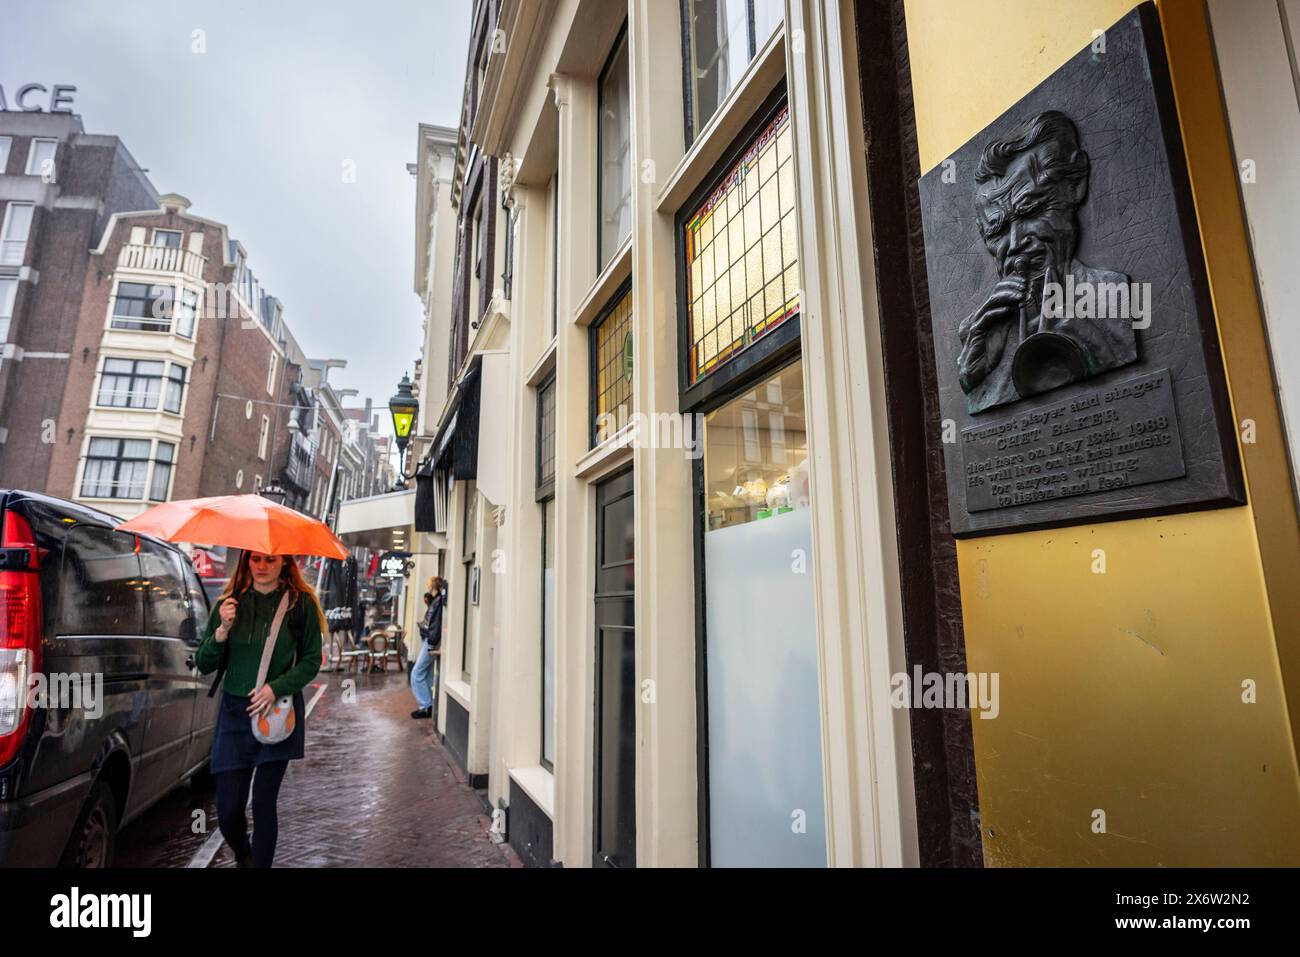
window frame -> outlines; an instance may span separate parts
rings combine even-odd
[[[541,502],[555,495],[556,479],[555,430],[556,400],[556,376],[553,371],[537,386],[536,393],[537,409],[535,439],[535,501]],[[551,436],[552,458],[550,479],[543,478],[542,454],[544,433],[543,429],[545,393],[550,390],[552,405],[551,423],[552,427]]]
[[[679,6],[681,23],[684,140],[687,153],[704,127],[715,117],[730,94],[738,84],[733,84],[729,90],[719,98],[718,106],[703,123],[697,123],[698,115],[693,78],[695,67],[692,45],[692,7],[695,0],[680,0]],[[760,49],[771,37],[758,37],[755,0],[743,0],[746,4],[746,33],[747,51],[746,70],[753,63]]]
[[[169,248],[182,249],[184,242],[184,232],[180,230],[176,230],[160,228],[155,227],[150,238],[150,246],[158,248]],[[166,243],[159,243],[158,239],[160,235],[173,236],[177,237],[176,245],[172,246]]]
[[[58,154],[59,139],[47,137],[32,137],[29,144],[27,161],[25,169],[25,175],[32,176],[42,176],[40,169],[33,170],[32,166],[37,157],[38,149],[38,144],[51,144],[53,148],[49,156],[52,167]]]
[[[732,170],[762,131],[788,106],[786,83],[782,80],[752,117],[674,217],[674,234],[676,275],[679,393],[679,411],[683,413],[705,411],[719,406],[743,390],[745,383],[755,381],[787,362],[790,355],[799,353],[801,337],[802,303],[795,313],[738,353],[692,383],[691,379],[690,352],[692,341],[687,283],[689,267],[685,259],[685,223]]]
[[[802,300],[799,310],[772,330],[692,384],[689,353],[692,340],[687,292],[688,266],[685,260],[685,223],[731,171],[760,134],[788,104],[786,84],[783,79],[751,118],[674,218],[679,386],[679,411],[686,414],[695,447],[703,448],[704,415],[739,397],[803,356],[801,345]],[[707,507],[703,453],[691,462],[693,515],[692,519],[696,696],[696,761],[701,773],[696,802],[699,866],[708,868],[711,857],[708,695],[706,608],[708,588],[704,546],[707,527]]]
[[[9,329],[16,310],[19,281],[18,276],[0,276],[0,343],[7,342]]]
[[[165,502],[169,499],[177,463],[177,444],[158,440],[155,444],[150,458],[151,466],[149,472],[147,496],[147,501]],[[160,465],[165,465],[167,469],[167,476],[161,497],[157,497],[154,493],[158,480],[158,470]],[[163,447],[170,448],[170,458],[164,461],[158,457]]]
[[[546,756],[547,697],[546,692],[546,630],[547,624],[546,579],[549,536],[555,533],[551,526],[556,516],[552,514],[552,523],[548,523],[547,516],[548,508],[554,513],[558,513],[553,490],[551,495],[538,501],[541,512],[541,524],[540,601],[541,607],[540,628],[541,686],[539,692],[540,717],[539,726],[539,765],[554,774],[554,762]],[[552,708],[556,709],[556,690],[558,686],[558,673],[552,680]],[[558,624],[557,620],[556,649],[558,653]],[[556,602],[558,600],[558,578],[557,574]],[[558,552],[556,557],[558,570]]]
[[[132,279],[119,279],[112,292],[110,303],[109,328],[132,332],[143,332],[171,334],[175,317],[173,312],[177,287],[164,283],[138,282]],[[117,310],[118,301],[123,298],[123,287],[142,287],[146,290],[143,300],[148,306],[142,316],[118,315]],[[161,299],[154,291],[171,289],[171,299],[165,300],[171,304],[164,312],[164,318],[155,318],[152,306]],[[140,297],[132,295],[125,297],[127,301],[141,301]],[[127,323],[137,323],[141,328],[133,328]],[[165,323],[166,328],[155,328]]]
[[[169,381],[169,364],[162,359],[112,355],[105,354],[99,368],[99,379],[94,395],[94,408],[105,409],[135,411],[159,411],[164,405],[165,384]],[[124,393],[127,400],[123,405],[104,401],[105,379],[109,376],[128,379],[128,388]],[[156,402],[151,405],[131,405],[132,398],[139,394],[148,395],[147,391],[140,393],[135,389],[137,382],[144,382],[156,379],[158,386],[155,394]],[[141,363],[156,363],[162,367],[157,376],[141,373],[138,368]],[[131,369],[126,371],[110,370],[107,367],[110,362],[126,362],[131,364]],[[120,394],[122,390],[110,390],[114,394]]]
[[[605,101],[604,88],[610,69],[621,50],[626,48],[628,57],[628,78],[629,96],[627,106],[627,118],[629,133],[629,155],[631,151],[632,108],[630,87],[631,61],[627,19],[625,19],[619,30],[597,77],[596,88],[597,99],[596,122],[596,174],[595,178],[596,198],[596,275],[600,275],[609,263],[614,260],[622,241],[611,250],[607,260],[602,251],[605,210],[603,202],[604,184],[604,157],[605,147],[603,131],[603,121]],[[631,206],[635,172],[629,161],[629,203]]]
[[[27,248],[30,243],[32,230],[35,224],[35,202],[10,202],[6,204],[3,218],[0,221],[0,266],[22,266],[26,259]],[[22,240],[12,238],[8,235],[15,219],[14,210],[25,209],[30,211],[27,222]],[[14,244],[21,245],[21,254],[11,262],[5,251],[7,247]]]
[[[707,582],[705,551],[705,536],[708,531],[707,493],[704,446],[705,413],[718,409],[775,376],[788,366],[804,360],[798,336],[793,342],[780,349],[772,360],[732,383],[729,389],[713,397],[699,409],[701,414],[689,416],[687,420],[695,447],[703,452],[691,462],[693,511],[692,518],[694,600],[696,700],[696,755],[699,778],[697,793],[698,865],[704,869],[711,865],[709,733],[708,727]]]
[[[185,396],[187,391],[189,367],[172,361],[169,365],[164,378],[160,411],[168,414],[183,415],[185,404]],[[174,382],[178,387],[178,396],[177,406],[174,410],[169,407],[171,387]]]
[[[80,481],[78,485],[78,498],[85,499],[117,501],[146,501],[152,486],[157,441],[153,439],[142,439],[138,436],[102,435],[88,435],[82,462]],[[114,462],[112,476],[108,481],[110,492],[108,496],[91,494],[86,491],[87,467],[92,460]],[[113,494],[114,488],[122,483],[120,477],[122,464],[144,462],[146,466],[139,494],[134,496]],[[149,443],[149,450],[144,458],[124,458],[125,442],[136,441]],[[113,458],[91,454],[92,445],[97,440],[117,442],[117,450]],[[96,485],[103,484],[103,479],[96,479]]]
[[[628,277],[609,298],[589,327],[588,359],[589,431],[589,448],[596,448],[599,443],[598,424],[600,394],[598,390],[599,356],[599,331],[613,316],[615,312],[626,298],[629,302],[628,326],[630,334],[634,321],[635,303],[632,299],[632,278]],[[632,389],[629,383],[628,404],[630,417],[632,410]],[[612,434],[604,438],[607,442]]]
[[[270,433],[270,417],[263,413],[259,429],[258,454],[259,460],[266,461],[268,449]]]
[[[0,137],[0,176],[5,176],[9,158],[11,154],[13,137],[10,135],[4,135]]]

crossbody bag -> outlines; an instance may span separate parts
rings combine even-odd
[[[264,744],[275,744],[285,740],[292,734],[296,722],[293,695],[286,695],[276,700],[265,714],[251,716],[253,738]],[[265,683],[273,650],[289,604],[289,596],[287,591],[282,597],[266,638],[254,690],[260,689]]]

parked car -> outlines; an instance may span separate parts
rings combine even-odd
[[[118,829],[207,766],[219,698],[206,696],[213,677],[197,674],[193,656],[209,614],[210,603],[187,557],[173,545],[145,536],[115,531],[121,520],[102,512],[32,492],[0,489],[0,866],[110,866]],[[84,675],[82,693],[40,703],[24,693],[33,678],[51,688],[68,688],[71,675]],[[102,694],[92,702],[95,675],[102,679]]]

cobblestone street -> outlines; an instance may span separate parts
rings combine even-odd
[[[323,675],[303,692],[308,703],[324,688],[308,720],[305,760],[291,762],[280,793],[276,867],[392,866],[397,867],[509,867],[522,865],[507,845],[493,845],[488,836],[490,821],[482,798],[466,785],[463,774],[437,739],[432,721],[414,721],[408,715],[414,705],[404,673],[367,675]],[[194,810],[203,809],[210,831],[215,831],[215,801],[213,788],[183,787],[120,833],[116,865],[126,867],[233,866],[233,858],[223,842],[213,860],[209,833],[193,833]],[[355,682],[356,700],[345,701],[345,681]]]

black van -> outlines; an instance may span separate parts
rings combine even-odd
[[[216,721],[218,698],[206,696],[212,677],[197,675],[193,657],[209,613],[209,601],[187,557],[172,545],[149,537],[115,531],[120,519],[73,503],[30,492],[0,489],[0,866],[110,866],[117,831],[181,783],[205,769]],[[30,687],[44,690],[46,698],[25,691]]]

